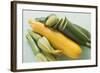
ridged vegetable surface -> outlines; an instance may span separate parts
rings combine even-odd
[[[73,26],[79,29],[81,30],[79,31],[81,31],[90,39],[91,37],[91,35],[89,31],[88,31],[84,28],[78,25],[74,24],[73,25]],[[90,40],[89,40],[89,41],[90,41]]]
[[[26,35],[26,37],[27,41],[32,49],[32,50],[34,54],[35,55],[40,52],[40,50],[37,46],[35,42],[32,38],[29,33]]]
[[[80,57],[82,51],[79,45],[67,37],[66,37],[61,33],[57,31],[55,31],[49,28],[44,26],[45,25],[41,23],[36,21],[34,21],[30,24],[34,32],[36,32],[44,36],[49,40],[51,44],[54,48],[62,50],[63,54],[71,58],[76,59]]]
[[[44,61],[55,61],[56,59],[53,55],[47,52],[45,52],[37,46],[36,42],[39,38],[41,39],[41,36],[35,33],[31,33],[31,31],[28,30],[28,34],[26,35],[26,38],[31,48],[32,48],[33,54],[35,55],[35,59],[37,61],[40,62],[40,61],[42,62],[43,61],[44,62]],[[33,39],[34,36],[34,39]],[[34,39],[36,39],[34,40]],[[41,50],[42,50],[42,51]]]

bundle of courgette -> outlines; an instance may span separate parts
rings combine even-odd
[[[32,49],[36,59],[36,61],[55,61],[56,59],[54,55],[62,53],[61,52],[61,50],[57,50],[52,47],[49,42],[47,38],[46,37],[42,37],[42,36],[36,33],[31,30],[28,30],[28,34],[26,36],[28,42]]]
[[[89,32],[85,29],[82,27],[78,25],[74,24],[71,22],[65,17],[66,18],[60,18],[56,16],[58,15],[52,14],[48,15],[50,16],[37,18],[36,17],[35,21],[31,20],[29,20],[29,23],[32,29],[33,30],[28,30],[28,34],[26,36],[27,39],[29,44],[31,47],[35,56],[37,61],[55,61],[57,60],[55,55],[63,54],[64,55],[72,59],[76,59],[80,58],[82,50],[80,46],[85,46],[90,48],[91,40],[90,32]]]
[[[86,46],[90,48],[91,47],[90,43],[91,45],[91,36],[89,31],[88,31],[82,27],[78,25],[74,24],[71,22],[65,17],[66,18],[60,18],[60,19],[54,14],[52,14],[48,16],[43,20],[45,21],[42,21],[45,25],[52,28],[62,32],[62,33],[70,38],[79,44],[83,46]],[[39,18],[38,17],[38,21],[41,21],[43,19]]]

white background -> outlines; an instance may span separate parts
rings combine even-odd
[[[0,73],[12,73],[10,70],[10,7],[11,9],[10,5],[10,1],[12,0],[0,0]],[[100,64],[99,67],[85,68],[70,69],[55,70],[41,71],[35,71],[34,73],[56,73],[54,72],[63,73],[84,73],[88,72],[89,73],[95,73],[93,72],[98,73],[100,72]],[[39,1],[43,2],[41,1],[50,2],[55,2],[71,4],[78,4],[93,5],[99,5],[100,2],[96,0],[32,0],[35,1]],[[32,73],[34,72],[24,72],[27,73]],[[100,51],[99,47],[98,50],[99,51]],[[99,60],[100,62],[100,58],[99,56]],[[97,37],[100,37],[100,33],[99,36]],[[98,25],[100,23],[99,21]],[[100,27],[100,25],[97,26]],[[100,29],[98,30],[99,32],[100,30]],[[100,41],[100,39],[97,40]],[[100,9],[99,12],[100,14]],[[99,14],[98,16],[100,16]],[[99,54],[100,56],[100,53]]]

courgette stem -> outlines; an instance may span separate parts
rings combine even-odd
[[[87,42],[86,45],[88,48],[91,48],[91,43]]]

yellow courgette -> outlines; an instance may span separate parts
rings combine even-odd
[[[82,51],[79,45],[67,37],[66,37],[61,33],[57,31],[55,31],[49,28],[44,26],[44,24],[36,21],[32,21],[31,24],[30,24],[34,32],[36,32],[44,36],[49,40],[51,44],[54,48],[62,50],[62,53],[67,56],[71,58],[75,59],[79,58]]]

